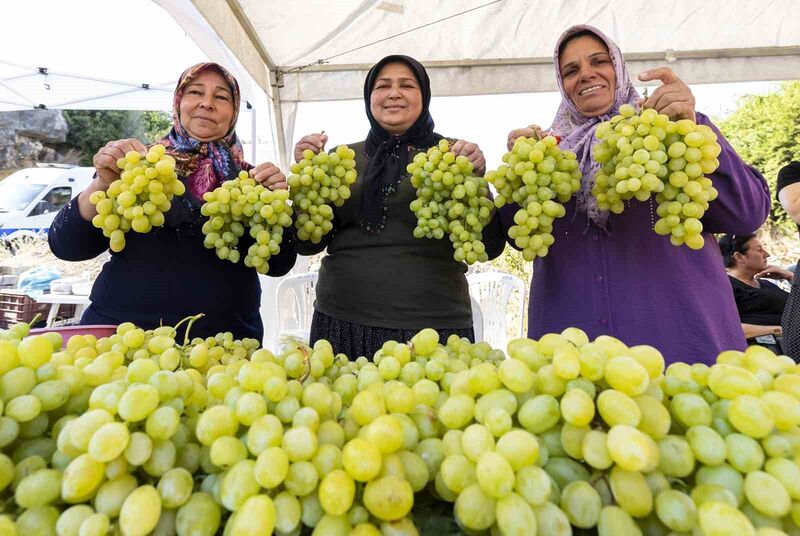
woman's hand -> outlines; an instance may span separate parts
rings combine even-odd
[[[146,148],[138,139],[123,139],[121,140],[110,141],[97,152],[93,158],[93,164],[97,173],[96,183],[97,189],[105,190],[114,181],[118,179],[122,170],[118,168],[116,163],[118,159],[125,157],[126,153],[130,151],[136,151],[143,154],[147,152]]]
[[[95,154],[92,161],[96,171],[96,178],[78,195],[78,207],[80,215],[84,220],[89,221],[97,214],[96,207],[89,201],[90,195],[96,191],[106,191],[112,183],[120,177],[121,171],[117,166],[117,160],[124,157],[127,152],[134,151],[144,154],[148,151],[145,146],[137,139],[123,139],[121,140],[110,141]]]
[[[545,135],[541,128],[537,125],[530,125],[527,127],[513,130],[509,133],[507,141],[507,147],[509,151],[512,151],[515,140],[520,137],[542,139]]]
[[[695,99],[689,87],[673,73],[669,67],[660,67],[641,73],[638,77],[640,81],[660,80],[663,84],[654,91],[644,102],[640,102],[644,108],[652,108],[659,112],[667,115],[672,120],[689,119],[696,122]]]
[[[777,266],[772,265],[768,265],[766,269],[754,275],[755,278],[763,278],[783,280],[787,281],[792,282],[794,278],[794,274],[787,270]]]
[[[328,140],[328,136],[323,133],[315,133],[302,137],[295,146],[294,151],[295,162],[299,162],[303,157],[303,153],[307,148],[316,154],[323,150],[325,145]]]
[[[476,175],[483,176],[485,172],[486,164],[485,157],[477,144],[465,141],[466,140],[457,140],[452,146],[450,150],[457,156],[464,156],[468,158],[473,165],[473,170]]]
[[[285,176],[277,166],[270,162],[265,162],[251,169],[249,173],[256,181],[271,190],[288,189],[288,187]]]

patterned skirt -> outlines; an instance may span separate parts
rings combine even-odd
[[[783,334],[783,352],[797,362],[800,362],[800,262],[795,266],[794,281],[792,285],[790,295],[785,306],[781,322]]]
[[[361,356],[365,356],[371,361],[375,352],[381,348],[385,342],[392,340],[400,342],[408,342],[418,330],[395,329],[365,326],[336,319],[315,310],[313,316],[310,333],[310,341],[312,345],[318,340],[324,339],[330,342],[335,353],[343,353],[353,360]],[[436,329],[443,344],[450,335],[454,334],[474,342],[474,332],[472,328],[464,329],[457,329]]]

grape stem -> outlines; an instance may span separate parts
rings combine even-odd
[[[298,347],[303,356],[303,361],[306,368],[305,372],[299,380],[302,383],[308,378],[311,373],[311,368],[310,359],[311,355],[310,348],[303,344],[300,344]]]
[[[29,327],[33,327],[42,317],[42,315],[41,313],[37,313],[29,323],[28,322]]]
[[[190,342],[189,335],[192,326],[196,321],[205,316],[203,312],[193,316],[188,317],[180,322],[182,323],[188,319],[188,323],[186,328],[183,346],[187,346]]]

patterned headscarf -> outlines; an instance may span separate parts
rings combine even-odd
[[[157,142],[167,147],[166,153],[174,157],[176,161],[176,173],[185,180],[188,188],[197,199],[202,199],[203,194],[214,189],[226,180],[233,179],[241,169],[248,170],[252,167],[243,160],[243,152],[241,144],[235,132],[240,103],[240,92],[237,80],[218,63],[208,62],[194,65],[183,72],[179,79],[173,98],[173,126],[167,136]],[[225,135],[218,140],[203,142],[192,138],[180,121],[180,103],[187,85],[201,73],[209,70],[219,73],[227,82],[233,97],[233,114],[230,126]]]
[[[627,103],[636,106],[636,101],[639,97],[630,80],[630,76],[622,54],[618,46],[598,29],[588,25],[575,25],[566,30],[557,41],[554,54],[554,63],[558,85],[562,96],[562,100],[550,130],[562,137],[559,147],[575,152],[582,172],[581,188],[576,195],[576,206],[578,211],[586,213],[590,221],[605,229],[608,221],[609,213],[598,208],[596,200],[591,191],[595,181],[595,175],[601,166],[592,159],[592,148],[600,141],[595,138],[594,133],[598,124],[608,120],[619,112],[620,106]],[[560,70],[559,51],[565,41],[576,33],[588,31],[605,43],[614,67],[616,79],[614,102],[609,111],[599,117],[587,117],[581,114],[565,91]]]

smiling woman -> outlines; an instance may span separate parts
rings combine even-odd
[[[595,35],[587,31],[575,35],[570,41],[562,43],[559,53],[561,63],[559,67],[564,90],[579,111],[586,117],[595,117],[606,113],[613,104],[616,86],[616,77],[613,63],[607,45]]]
[[[752,233],[764,222],[769,210],[769,196],[763,176],[745,164],[706,116],[696,112],[692,91],[666,66],[639,74],[639,81],[659,80],[661,84],[644,103],[634,88],[622,53],[615,43],[595,27],[581,25],[566,29],[554,47],[554,65],[562,100],[550,129],[561,138],[560,147],[576,152],[582,173],[581,187],[575,198],[565,205],[567,215],[554,221],[552,232],[555,242],[546,257],[536,259],[533,267],[528,335],[534,338],[572,326],[582,328],[590,338],[609,334],[630,345],[647,344],[658,348],[668,361],[710,361],[724,349],[745,349],[745,339],[718,248],[711,233]],[[654,109],[673,120],[690,119],[713,128],[722,148],[717,171],[709,176],[720,194],[702,218],[706,246],[697,251],[671,246],[669,239],[652,231],[656,215],[654,203],[630,202],[619,216],[600,209],[591,191],[599,164],[592,159],[592,148],[598,141],[594,133],[598,125],[616,115],[623,104]],[[540,127],[533,125],[509,133],[509,149],[518,136],[535,136]],[[509,205],[500,211],[506,227],[510,229],[517,206]]]
[[[428,327],[437,329],[442,340],[452,334],[473,339],[472,317],[464,264],[454,260],[450,243],[445,240],[415,239],[412,233],[417,221],[409,206],[416,194],[406,169],[414,154],[436,145],[442,137],[434,131],[434,123],[429,111],[431,89],[427,73],[420,63],[407,56],[393,55],[382,59],[370,69],[364,84],[365,108],[371,127],[366,140],[350,146],[356,151],[357,182],[352,186],[353,196],[335,211],[334,228],[319,244],[298,242],[298,254],[309,255],[328,249],[320,270],[311,335],[312,340],[328,339],[336,350],[354,359],[363,354],[369,358],[388,340],[407,341],[419,330]],[[490,260],[503,252],[504,240],[497,214],[483,230],[483,241]],[[486,169],[483,153],[474,143],[458,140],[451,145],[453,152],[467,157],[480,175]],[[327,139],[322,133],[302,137],[294,149],[298,161],[304,150],[321,151]]]
[[[179,105],[179,115],[181,123],[190,135],[199,141],[206,142],[220,139],[229,134],[234,116],[233,99],[231,89],[221,74],[212,70],[207,70],[196,76],[186,87]]]
[[[191,67],[182,74],[174,91],[172,127],[167,136],[159,141],[175,161],[175,172],[187,187],[184,195],[174,197],[162,223],[146,233],[129,233],[124,250],[112,253],[92,289],[90,306],[81,318],[83,324],[117,324],[128,321],[147,329],[163,323],[173,325],[182,318],[199,313],[207,315],[191,328],[194,335],[206,337],[221,331],[230,331],[238,338],[248,337],[262,340],[263,327],[260,315],[260,283],[256,269],[218,259],[213,251],[204,247],[201,227],[205,219],[200,210],[204,195],[243,170],[270,189],[286,188],[284,174],[268,161],[254,167],[243,159],[242,148],[235,131],[240,101],[239,87],[235,78],[217,63],[202,63]],[[97,173],[91,185],[59,212],[52,225],[48,237],[52,251],[61,259],[77,261],[93,258],[108,249],[108,239],[90,221],[97,212],[89,197],[94,191],[105,190],[121,176],[116,161],[130,151],[145,152],[147,148],[137,139],[109,141],[92,159]],[[269,276],[281,276],[290,270],[296,258],[291,236],[284,235],[279,254],[270,258]],[[238,246],[245,250],[253,240],[246,234]]]

